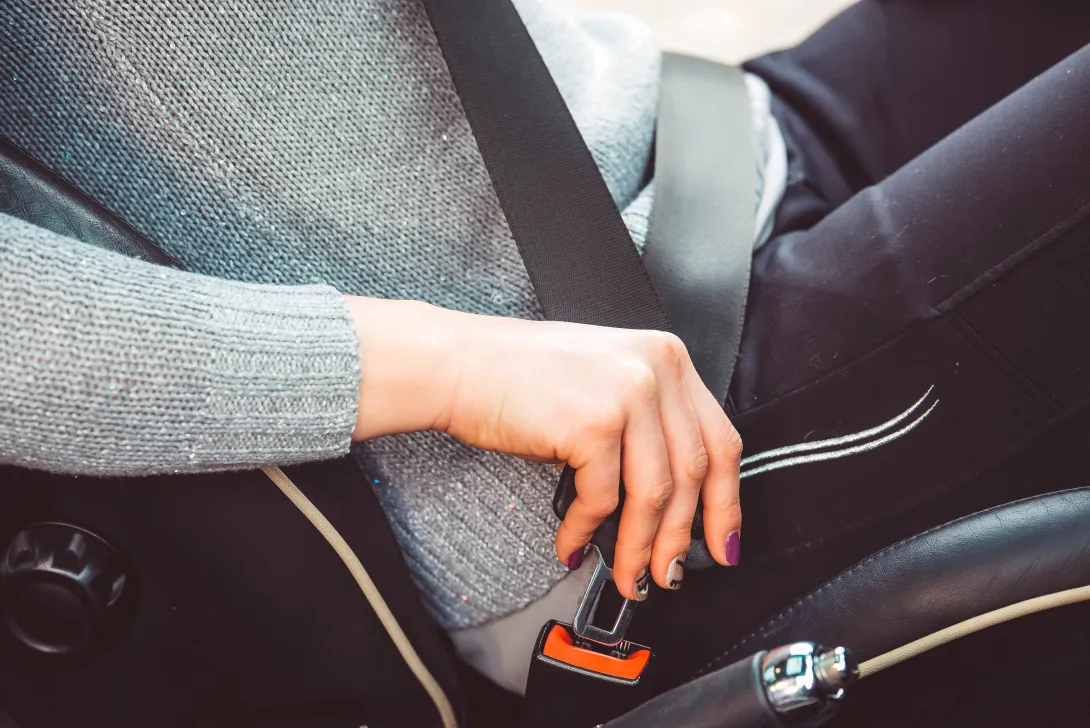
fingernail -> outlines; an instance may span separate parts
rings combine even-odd
[[[684,578],[684,567],[686,554],[682,553],[676,557],[670,564],[666,574],[666,580],[670,589],[675,590],[680,589]]]
[[[573,571],[577,570],[581,567],[584,558],[583,549],[579,548],[570,555],[567,561],[567,567]]]
[[[644,567],[637,575],[635,582],[635,601],[642,601],[647,598],[649,586],[649,571],[647,567]]]
[[[726,540],[726,559],[729,565],[737,565],[740,561],[740,533],[736,530],[730,533]]]

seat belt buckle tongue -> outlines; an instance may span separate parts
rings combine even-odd
[[[597,558],[592,576],[578,607],[571,627],[579,637],[607,647],[615,647],[623,641],[638,602],[626,599],[621,606],[617,617],[611,629],[603,629],[592,622],[605,586],[609,583],[614,583],[613,564],[621,516],[625,499],[624,483],[618,483],[618,504],[614,511],[599,524],[592,537],[590,545]],[[571,466],[565,466],[558,481],[553,500],[553,511],[560,520],[564,519],[569,508],[576,498],[575,471]]]
[[[584,639],[608,647],[614,647],[621,644],[633,618],[637,602],[629,599],[625,599],[611,629],[607,630],[592,623],[598,602],[604,588],[609,583],[613,583],[612,568],[606,562],[597,544],[591,545],[597,557],[595,566],[589,583],[579,604],[573,620],[572,628],[576,635]]]

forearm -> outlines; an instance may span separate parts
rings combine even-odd
[[[346,452],[356,420],[359,379],[359,350],[345,298],[327,286],[286,287],[243,284],[173,271],[93,248],[0,215],[0,462],[60,472],[101,475],[223,470],[328,458]]]

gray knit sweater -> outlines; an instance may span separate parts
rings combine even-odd
[[[483,314],[539,318],[534,296],[422,9],[416,0],[8,0],[0,5],[0,132],[88,192],[199,274],[177,273],[94,248],[0,214],[0,462],[73,474],[145,474],[246,468],[332,457],[347,453],[356,411],[359,368],[356,339],[340,293],[416,299]],[[447,627],[469,626],[515,610],[544,593],[565,573],[552,551],[555,522],[548,505],[555,475],[552,469],[476,450],[434,432],[380,439],[358,449],[358,462],[385,506],[429,610]],[[659,53],[646,28],[617,16],[573,17],[536,0],[517,3],[635,237],[642,240],[652,193],[640,188],[652,141]],[[756,140],[764,183],[757,193],[764,227],[783,187],[783,144],[767,110],[767,91],[754,81]]]

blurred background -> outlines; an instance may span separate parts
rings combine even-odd
[[[764,52],[793,45],[804,38],[831,16],[850,4],[853,0],[557,0],[563,4],[578,7],[618,11],[641,17],[654,29],[666,49],[690,52],[723,62],[736,63]]]

